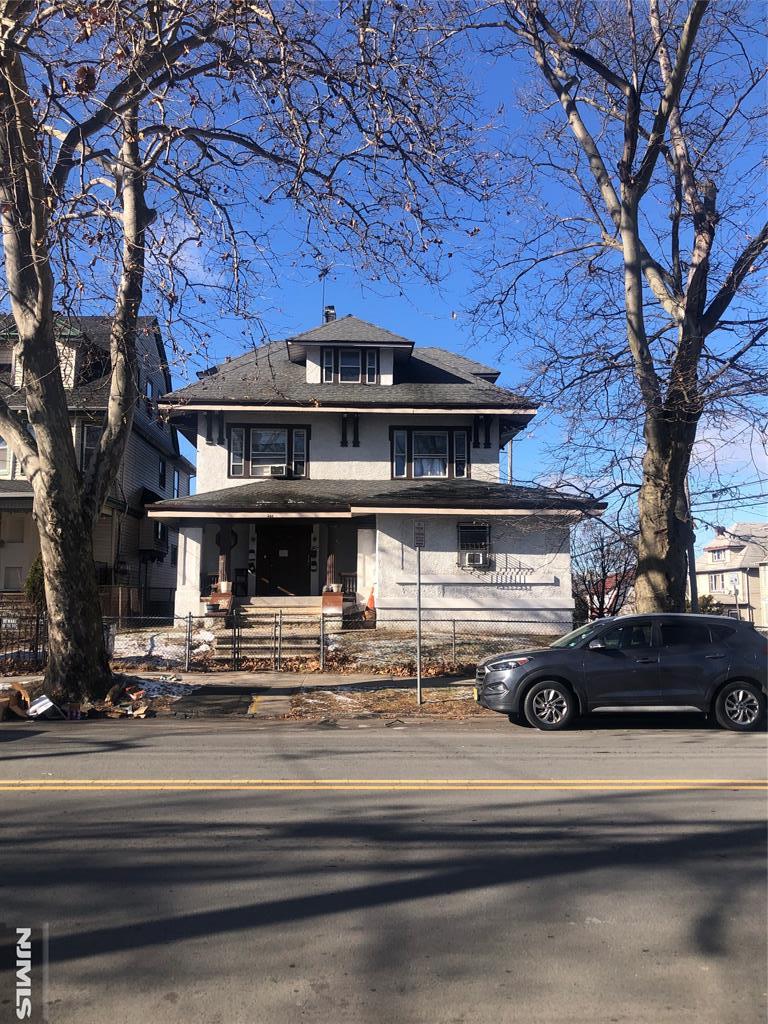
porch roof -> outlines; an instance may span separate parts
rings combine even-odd
[[[26,511],[31,510],[33,503],[33,493],[31,484],[26,479],[9,479],[0,481],[0,511]]]
[[[146,508],[151,518],[177,519],[231,516],[244,518],[277,515],[346,517],[388,511],[428,515],[456,513],[492,514],[497,515],[579,513],[601,513],[606,505],[593,499],[564,494],[549,488],[465,480],[432,479],[416,481],[392,480],[302,480],[264,479],[187,497],[160,501]]]

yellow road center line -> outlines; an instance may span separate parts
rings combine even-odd
[[[249,780],[78,780],[0,781],[0,792],[158,792],[167,791],[190,792],[223,791],[284,792],[378,792],[553,791],[608,791],[621,792],[644,791],[734,790],[763,792],[768,790],[768,782],[757,780],[698,780],[688,779],[666,780],[444,780]]]

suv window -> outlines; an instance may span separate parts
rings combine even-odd
[[[734,627],[723,625],[717,625],[709,627],[712,638],[714,642],[723,642],[734,635],[736,631]]]
[[[652,623],[629,623],[613,628],[602,635],[599,639],[607,649],[619,650],[652,646]]]
[[[692,645],[698,646],[709,645],[711,641],[708,627],[702,624],[694,623],[662,623],[661,628],[661,642],[663,647],[687,646]]]

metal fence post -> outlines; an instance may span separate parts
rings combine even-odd
[[[282,670],[282,645],[283,623],[283,612],[281,608],[278,614],[278,630],[277,653],[277,670],[278,672]]]
[[[325,630],[324,615],[321,609],[319,624],[319,642],[320,644],[319,659],[320,672],[324,672],[325,668]]]
[[[184,671],[190,672],[191,650],[192,626],[192,614],[190,610],[187,616],[185,644]]]
[[[457,663],[456,629],[456,622],[455,617],[452,621],[452,660],[453,670],[456,671]]]
[[[272,669],[275,670],[277,665],[277,613],[273,613],[272,647]]]

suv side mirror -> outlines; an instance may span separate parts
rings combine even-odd
[[[600,638],[591,640],[588,645],[588,649],[593,650],[598,650],[605,649],[605,645]]]

